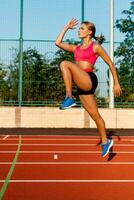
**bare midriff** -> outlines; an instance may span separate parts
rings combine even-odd
[[[88,62],[86,61],[78,61],[80,62],[76,62],[77,66],[79,67],[84,71],[89,72],[93,72],[94,68],[94,66]]]

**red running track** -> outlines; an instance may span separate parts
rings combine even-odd
[[[97,145],[99,138],[96,136],[20,136],[4,136],[0,136],[0,192],[3,191],[3,185],[6,179],[7,185],[3,194],[2,200],[44,200],[75,200],[73,199],[82,200],[121,200],[127,199],[132,200],[134,199],[134,136],[121,136],[120,140],[113,136],[114,142],[114,146],[111,153],[103,159],[101,156],[101,148]],[[18,156],[17,161],[13,161],[17,152]],[[20,149],[17,151],[20,139],[21,140]],[[11,174],[11,169],[14,163],[14,168]],[[8,172],[11,176],[7,178]],[[54,160],[55,155],[58,157]]]

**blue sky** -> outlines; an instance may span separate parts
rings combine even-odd
[[[77,18],[80,22],[81,18],[81,0],[24,0],[24,39],[55,39],[57,35],[62,28],[65,23],[71,18]],[[1,29],[0,34],[0,38],[17,39],[19,38],[19,18],[20,0],[0,0],[0,25]],[[108,41],[109,39],[109,0],[85,0],[85,20],[91,21],[95,23],[97,30],[97,34],[103,33]],[[115,8],[115,20],[120,18],[122,10],[129,9],[131,0],[114,0]],[[68,31],[66,38],[77,38],[77,29],[74,31]],[[118,31],[115,31],[115,40],[120,41],[122,37]]]

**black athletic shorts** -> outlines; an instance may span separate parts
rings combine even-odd
[[[92,88],[90,90],[86,91],[81,89],[77,87],[77,91],[78,95],[85,95],[94,94],[98,84],[98,80],[96,75],[92,72],[87,72],[90,77],[92,84]]]

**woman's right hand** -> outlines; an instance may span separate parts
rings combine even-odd
[[[67,29],[75,29],[75,27],[78,23],[78,20],[74,19],[70,19],[72,20],[69,20],[65,26]]]
[[[77,24],[78,24],[78,20],[74,19],[72,19],[68,21],[65,25],[63,29],[58,36],[55,42],[56,46],[58,46],[60,48],[65,50],[66,51],[72,52],[73,54],[75,47],[76,49],[76,45],[70,44],[69,44],[62,42],[63,38],[65,34],[68,30],[69,29],[74,29]]]

